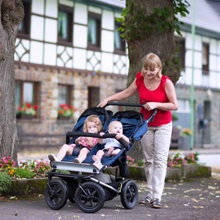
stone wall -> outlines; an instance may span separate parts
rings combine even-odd
[[[64,143],[66,132],[71,131],[75,123],[83,111],[88,108],[88,87],[91,86],[100,88],[100,99],[103,99],[108,96],[113,94],[117,91],[125,88],[127,80],[127,77],[122,75],[116,76],[112,74],[106,75],[99,74],[93,75],[87,73],[67,70],[60,70],[51,68],[47,68],[28,66],[15,66],[15,76],[16,80],[35,82],[39,82],[38,101],[38,117],[34,119],[23,120],[18,118],[17,123],[19,142],[19,147],[44,146],[42,147],[51,146],[59,146]],[[75,113],[73,118],[69,120],[57,120],[58,96],[58,84],[71,85],[73,89],[72,91],[73,95],[72,104],[77,110]]]

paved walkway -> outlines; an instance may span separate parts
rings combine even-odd
[[[205,220],[219,220],[220,180],[220,175],[209,178],[200,179],[198,178],[192,181],[180,182],[166,182],[162,201],[163,205],[163,209],[153,209],[149,206],[137,204],[133,209],[126,209],[123,207],[119,196],[114,197],[111,201],[106,201],[102,209],[95,213],[91,214],[84,213],[78,209],[76,205],[68,201],[66,205],[61,210],[51,210],[45,202],[45,199],[43,195],[38,195],[28,199],[20,199],[16,198],[9,200],[0,200],[0,207],[1,219],[12,220],[24,220],[28,219],[33,220],[45,219],[50,220],[71,220],[69,219],[78,220],[113,220],[111,219],[120,220],[132,220],[136,219],[141,220]],[[140,199],[144,198],[146,185],[142,182],[138,182],[139,194]]]

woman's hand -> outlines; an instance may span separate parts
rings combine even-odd
[[[108,104],[108,100],[106,99],[103,100],[103,101],[99,103],[97,107],[104,107]]]
[[[156,108],[157,108],[157,106],[156,102],[148,102],[142,106],[147,110],[150,111]]]

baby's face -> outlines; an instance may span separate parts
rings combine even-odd
[[[87,127],[87,132],[90,133],[98,133],[98,125],[97,127],[96,123],[92,122],[88,122]]]
[[[120,133],[122,134],[123,133],[123,129],[122,124],[118,122],[113,122],[115,123],[110,124],[109,129],[109,133],[115,134]]]

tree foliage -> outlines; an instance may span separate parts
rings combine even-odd
[[[146,53],[151,52],[158,54],[161,58],[163,62],[163,73],[170,76],[173,81],[176,82],[180,75],[180,64],[179,59],[176,55],[176,48],[174,36],[174,30],[181,36],[180,27],[181,22],[179,22],[177,15],[185,16],[188,12],[187,8],[190,4],[185,0],[163,0],[165,1],[157,0],[150,0],[146,1],[136,0],[126,0],[126,7],[122,13],[122,17],[117,20],[123,24],[120,28],[122,35],[128,43],[128,49],[130,64],[130,69],[129,73],[128,84],[130,84],[133,80],[136,72],[140,70],[141,59]]]

